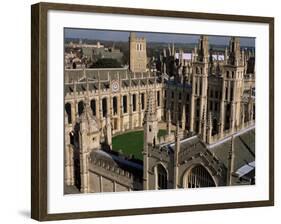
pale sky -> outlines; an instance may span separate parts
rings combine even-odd
[[[105,30],[85,29],[65,28],[65,37],[68,38],[91,39],[96,40],[119,41],[128,41],[129,33],[128,31],[115,31]],[[197,43],[198,41],[199,35],[185,34],[176,34],[162,33],[140,32],[136,32],[137,37],[145,37],[149,43],[150,42],[181,43]],[[228,45],[230,37],[224,36],[209,36],[209,40],[210,44]],[[255,47],[255,38],[251,37],[240,37],[241,46],[248,46]]]

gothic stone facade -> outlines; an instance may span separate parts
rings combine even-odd
[[[245,166],[254,167],[255,156],[254,152],[255,126],[255,74],[251,52],[241,51],[239,38],[232,37],[222,60],[214,59],[206,36],[201,36],[198,45],[193,51],[190,60],[183,59],[183,52],[179,51],[177,55],[174,49],[164,50],[157,62],[160,69],[152,72],[148,69],[146,51],[146,39],[137,37],[132,33],[129,39],[130,53],[130,69],[65,69],[65,186],[75,185],[82,192],[102,192],[178,188],[187,188],[244,184],[254,184],[254,169],[247,173],[243,173]],[[143,162],[117,152],[112,149],[112,136],[135,129],[144,129],[144,137]],[[165,122],[167,126],[167,135],[158,139],[158,128],[160,120]]]

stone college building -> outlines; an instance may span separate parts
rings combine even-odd
[[[129,68],[93,69],[88,68],[74,69],[65,68],[65,180],[65,193],[111,192],[120,191],[148,190],[211,187],[255,184],[255,72],[254,67],[255,59],[253,53],[240,47],[240,41],[238,37],[232,37],[228,46],[222,54],[215,53],[209,47],[208,36],[201,36],[197,45],[190,55],[174,48],[174,44],[160,53],[158,62],[148,62],[146,40],[142,37],[137,37],[135,33],[131,33],[129,39]],[[132,155],[126,155],[112,147],[112,137],[136,130],[144,130],[143,160],[139,160]],[[159,128],[166,129],[165,136],[158,137]]]

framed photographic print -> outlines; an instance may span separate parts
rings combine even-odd
[[[32,218],[42,221],[49,220],[130,215],[263,206],[272,206],[274,202],[274,18],[187,12],[48,3],[39,3],[32,6],[32,181]]]

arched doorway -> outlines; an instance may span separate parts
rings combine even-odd
[[[192,188],[211,187],[215,187],[216,185],[212,177],[206,168],[205,168],[201,165],[197,165],[185,172],[183,179],[183,187],[186,188]]]
[[[158,164],[156,167],[157,177],[157,182],[156,180],[157,188],[158,190],[165,189],[169,188],[168,187],[167,185],[168,181],[168,177],[166,169],[164,168],[162,164]]]

